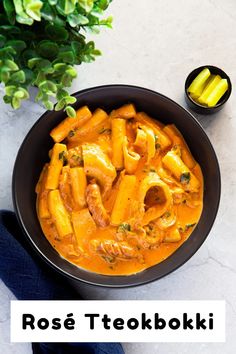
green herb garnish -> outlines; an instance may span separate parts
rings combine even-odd
[[[102,256],[102,260],[103,258],[105,262],[106,261],[108,263],[114,263],[115,262],[115,258],[111,256],[107,255],[102,255],[101,258]]]
[[[64,158],[65,151],[63,151],[59,153],[59,159],[61,160],[65,159]]]
[[[161,148],[161,145],[158,143],[159,139],[157,135],[156,134],[154,135],[155,139],[155,148],[157,149]]]
[[[75,154],[74,153],[71,157],[74,161],[76,163],[79,165],[83,166],[83,160],[82,156]]]
[[[185,172],[181,174],[180,178],[180,182],[183,184],[188,184],[190,182],[190,178],[191,178],[190,172]]]
[[[111,129],[107,128],[103,128],[105,127],[101,128],[98,132],[100,134],[104,134],[105,133],[110,134],[111,133]]]
[[[118,228],[118,232],[124,232],[131,231],[131,227],[130,224],[126,223],[123,223],[119,225]]]
[[[185,232],[188,231],[188,230],[196,225],[196,223],[191,223],[193,224],[186,224],[185,227],[179,227],[179,231],[181,232]]]
[[[78,155],[76,154],[73,154],[71,158],[76,161],[79,161],[83,159]]]
[[[67,164],[68,160],[67,162],[66,153],[67,152],[63,151],[59,153],[59,161],[60,159],[63,163],[63,165]]]
[[[186,231],[190,228],[194,227],[196,224],[197,223],[193,223],[191,224],[187,224],[185,225],[185,229]]]
[[[68,136],[69,137],[71,138],[72,137],[75,135],[75,131],[74,130],[70,130],[72,131],[69,131]]]

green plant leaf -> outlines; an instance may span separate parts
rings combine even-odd
[[[96,2],[96,6],[100,8],[100,9],[104,11],[105,10],[106,10],[109,5],[111,1],[109,0],[97,0]]]
[[[71,76],[65,73],[62,77],[61,80],[61,84],[62,82],[63,86],[68,87],[70,87],[72,82],[72,80]]]
[[[19,27],[11,25],[1,25],[0,28],[0,33],[11,36],[16,34],[16,35],[21,33],[21,29]]]
[[[6,104],[11,104],[11,102],[12,98],[9,96],[5,95],[4,94],[3,99]]]
[[[10,76],[10,75],[9,71],[5,70],[3,69],[5,68],[1,68],[0,73],[0,81],[6,84],[9,80]]]
[[[13,97],[11,103],[12,107],[15,109],[16,109],[20,108],[21,104],[21,101],[18,97],[14,96]]]
[[[110,28],[112,28],[113,17],[111,16],[110,16],[107,18],[99,21],[99,25],[104,25]]]
[[[13,25],[15,22],[15,8],[13,3],[12,0],[3,0],[3,4],[9,23]]]
[[[55,95],[57,91],[57,85],[53,82],[48,80],[44,80],[46,81],[41,82],[38,87],[39,87],[41,91],[45,92],[46,94],[51,96],[55,96]]]
[[[27,63],[28,67],[31,69],[32,69],[40,63],[41,59],[40,57],[34,57],[30,59],[29,59]]]
[[[21,23],[19,24],[32,25],[33,23],[33,19],[32,19],[29,17],[24,13],[19,13],[21,14],[17,14],[16,17],[17,22]]]
[[[22,40],[10,40],[8,41],[7,41],[5,45],[7,46],[11,46],[16,52],[18,54],[19,54],[27,47],[26,43]]]
[[[53,110],[54,107],[53,103],[49,100],[43,100],[43,103],[46,109],[49,110]]]
[[[1,72],[10,72],[11,70],[8,66],[4,65],[5,63],[5,61],[1,61],[1,63],[0,68]]]
[[[65,63],[74,64],[75,60],[75,56],[73,51],[72,50],[68,50],[66,51],[60,51],[58,55],[58,58],[62,60]]]
[[[92,10],[94,4],[94,0],[78,0],[79,5],[88,13]]]
[[[37,67],[40,71],[41,70],[46,73],[50,73],[54,71],[53,67],[50,61],[46,59],[42,59],[42,57],[38,63],[37,62]]]
[[[53,6],[56,5],[58,0],[48,0],[49,4]]]
[[[55,107],[55,111],[58,111],[63,109],[65,105],[65,103],[64,98],[60,100],[59,100],[56,105]]]
[[[34,59],[38,57],[36,50],[30,49],[26,49],[22,54],[23,62],[24,60],[25,65],[28,65],[28,61],[31,59]]]
[[[80,14],[79,13],[77,14],[71,13],[73,14],[71,14],[67,16],[67,20],[70,25],[70,26],[75,27],[79,25],[85,25],[89,23],[89,21],[87,17]]]
[[[81,53],[81,52],[85,46],[85,44],[77,41],[72,41],[71,43],[71,47],[74,52],[77,55],[75,56],[79,56]]]
[[[23,3],[26,14],[34,20],[36,21],[40,21],[41,19],[41,15],[40,11],[43,5],[43,2],[39,0],[33,0],[35,1],[29,0],[23,0]]]
[[[27,91],[23,88],[19,87],[14,93],[14,97],[16,97],[22,100],[24,99],[28,99],[29,97],[29,95]]]
[[[49,58],[52,59],[56,57],[59,51],[59,47],[58,46],[55,42],[49,41],[44,41],[40,42],[38,47],[37,49],[37,53],[38,51],[39,55],[45,58]]]
[[[27,86],[31,85],[34,80],[34,78],[35,76],[33,71],[27,68],[23,68],[25,69],[21,69],[24,71],[25,75],[25,85]]]
[[[14,5],[16,13],[16,18],[17,22],[18,22],[22,24],[28,25],[32,25],[33,23],[33,19],[28,16],[24,10],[24,9],[23,5],[22,0],[13,0]]]
[[[89,27],[86,27],[86,25],[84,26],[86,31],[87,32],[88,32],[92,34],[98,34],[100,33],[100,29],[98,25],[89,25]]]
[[[49,1],[49,3],[44,2],[43,6],[41,10],[41,15],[44,20],[52,22],[55,22],[55,20],[57,16],[57,15],[54,9],[51,5]]]
[[[35,102],[38,102],[43,99],[43,94],[39,89],[38,92],[36,96],[35,97]]]
[[[0,48],[3,47],[6,41],[6,37],[4,35],[0,34]]]
[[[7,46],[0,49],[0,60],[1,58],[5,59],[9,59],[11,60],[13,59],[13,55],[17,54],[16,53],[16,51],[11,46]]]
[[[67,68],[67,64],[63,63],[57,63],[59,64],[54,64],[54,66],[53,66],[55,71],[62,73],[64,73]]]
[[[45,30],[50,39],[55,40],[53,41],[58,41],[58,42],[67,40],[69,36],[68,31],[64,28],[60,26],[51,24],[47,25]]]
[[[59,100],[63,99],[63,98],[68,96],[68,92],[66,90],[62,89],[58,89],[57,94],[57,99]]]
[[[69,106],[68,105],[65,109],[66,112],[69,118],[70,117],[75,118],[76,116],[76,112],[73,107]]]
[[[14,85],[10,85],[5,87],[5,92],[7,96],[13,96],[15,91],[16,91],[17,87]]]
[[[18,83],[24,83],[25,81],[25,74],[23,70],[20,70],[16,72],[11,75],[11,82]]]
[[[69,66],[66,70],[66,74],[68,75],[72,78],[76,78],[77,76],[77,72],[73,67]]]
[[[27,99],[29,98],[29,94],[27,90],[24,88],[23,87],[19,87],[17,91],[18,96],[20,95],[22,99]]]
[[[17,64],[12,60],[8,59],[6,59],[4,63],[4,65],[8,67],[10,69],[8,70],[15,71],[19,70],[19,68]]]
[[[67,96],[65,99],[66,104],[74,104],[76,102],[76,98],[72,96]]]
[[[77,0],[58,0],[56,6],[59,11],[60,12],[65,15],[67,15],[73,13],[75,9],[75,7]]]
[[[41,82],[46,80],[45,73],[41,71],[40,70],[37,74],[37,76],[33,83],[34,84],[37,86],[39,86]]]
[[[16,97],[20,99],[22,99],[24,96],[23,92],[19,91],[16,91],[14,95]]]

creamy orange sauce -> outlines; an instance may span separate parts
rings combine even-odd
[[[128,275],[136,273],[161,262],[172,254],[191,234],[200,219],[203,206],[203,178],[200,166],[193,158],[181,134],[174,125],[166,126],[142,113],[137,113],[134,106],[129,104],[108,114],[96,111],[93,115],[87,107],[79,110],[76,119],[68,118],[52,131],[51,135],[54,139],[55,145],[50,153],[51,159],[44,167],[36,187],[38,216],[44,235],[60,255],[77,266],[96,273],[108,275]]]

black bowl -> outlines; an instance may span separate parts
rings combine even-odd
[[[123,287],[141,285],[158,279],[173,271],[186,262],[198,249],[204,241],[211,229],[217,213],[220,197],[220,174],[218,162],[213,148],[204,130],[193,116],[181,106],[163,95],[150,90],[138,87],[125,85],[108,85],[84,90],[75,94],[77,101],[75,109],[87,104],[92,110],[100,106],[109,111],[127,102],[133,102],[139,111],[143,111],[165,123],[174,123],[183,134],[194,156],[201,166],[205,180],[204,207],[200,221],[190,237],[174,254],[159,264],[137,274],[128,276],[104,276],[81,269],[65,260],[57,253],[44,236],[37,218],[35,204],[36,200],[35,187],[41,170],[44,164],[48,159],[48,152],[54,143],[48,134],[65,116],[65,112],[46,112],[34,125],[26,137],[18,153],[14,167],[13,180],[13,200],[16,213],[26,235],[40,255],[52,266],[65,275],[77,280],[96,285],[111,287]]]
[[[229,98],[231,94],[232,89],[232,85],[229,76],[221,69],[217,67],[210,65],[206,65],[197,68],[192,71],[188,76],[185,82],[185,100],[189,107],[197,113],[206,115],[215,113],[222,109],[225,104]],[[228,89],[218,102],[214,107],[207,107],[198,103],[192,99],[187,90],[191,83],[204,68],[208,68],[212,74],[221,76],[221,78],[227,79],[228,83]]]

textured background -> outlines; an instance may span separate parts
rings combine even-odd
[[[114,16],[114,30],[105,30],[95,39],[98,46],[104,53],[94,64],[78,66],[78,77],[73,87],[74,91],[93,86],[111,83],[126,83],[144,86],[163,93],[185,106],[183,92],[184,81],[188,73],[194,68],[201,65],[210,64],[222,67],[230,75],[235,86],[236,64],[236,0],[177,0],[125,0],[115,0],[109,10]],[[233,92],[230,100],[222,112],[210,117],[197,116],[204,127],[214,146],[219,159],[222,175],[222,197],[219,213],[214,226],[207,240],[198,252],[185,265],[169,276],[157,282],[138,288],[123,290],[98,289],[81,284],[80,289],[83,296],[89,299],[197,299],[226,299],[227,321],[226,343],[220,344],[124,344],[127,354],[144,354],[151,353],[170,354],[199,353],[230,354],[236,353],[236,286],[236,237],[235,233],[236,203],[236,166],[235,161],[236,139],[236,101]],[[11,190],[11,177],[13,165],[17,151],[27,131],[45,110],[32,101],[25,103],[19,111],[15,112],[0,101],[1,126],[0,145],[0,208],[12,209]],[[12,296],[4,285],[0,282],[0,353],[31,354],[30,345],[9,344],[9,300]],[[3,90],[0,86],[0,96]]]

